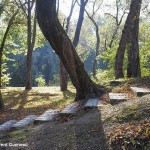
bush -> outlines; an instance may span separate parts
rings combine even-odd
[[[46,85],[45,80],[45,78],[44,80],[42,76],[38,77],[34,80],[38,83],[38,87],[44,87]]]

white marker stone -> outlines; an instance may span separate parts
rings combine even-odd
[[[117,104],[117,103],[125,101],[129,99],[128,94],[124,93],[109,93],[109,97],[111,105],[112,104]]]
[[[7,122],[2,124],[1,126],[0,124],[0,131],[10,130],[9,129],[18,121],[16,120],[11,120],[7,121]]]
[[[34,122],[34,120],[38,117],[35,115],[30,115],[26,117],[13,125],[12,128],[19,128],[27,126]]]
[[[39,122],[37,123],[41,122],[45,122],[50,121],[54,119],[54,117],[58,115],[59,110],[54,110],[50,109],[46,111],[41,115],[34,120],[34,123],[36,123]]]
[[[102,103],[103,102],[98,99],[89,99],[84,106],[84,108],[95,108],[99,107],[103,105]]]
[[[142,96],[148,94],[150,94],[150,89],[144,88],[134,87],[130,87],[132,91],[133,91],[136,96]]]
[[[59,114],[62,115],[72,115],[76,113],[79,108],[78,109],[79,104],[76,102],[73,103],[64,108]]]

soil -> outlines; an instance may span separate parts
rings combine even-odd
[[[29,128],[13,132],[7,133],[0,138],[0,143],[25,143],[28,145],[27,147],[23,146],[17,147],[13,146],[1,147],[4,150],[21,150],[19,149],[28,150],[105,150],[116,149],[110,146],[109,140],[109,136],[112,131],[114,132],[114,128],[118,128],[123,125],[129,123],[134,120],[138,121],[145,120],[150,120],[150,95],[146,95],[141,98],[132,99],[113,106],[109,104],[103,106],[99,108],[91,109],[85,111],[81,110],[76,116],[71,116],[66,118],[60,117],[56,118],[56,120],[51,122],[40,125],[34,126],[30,126]]]

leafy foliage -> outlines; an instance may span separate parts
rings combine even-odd
[[[130,124],[123,125],[120,127],[114,128],[111,133],[109,137],[110,141],[109,141],[112,148],[112,149],[119,150],[146,150],[150,149],[150,121],[148,120],[143,120],[145,121],[135,122],[135,121],[128,123]]]
[[[38,87],[44,87],[45,85],[45,81],[42,76],[39,77],[34,80],[38,83]]]

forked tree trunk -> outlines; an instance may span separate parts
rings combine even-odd
[[[102,96],[105,92],[105,88],[102,86],[96,85],[90,78],[84,68],[84,66],[71,42],[63,28],[57,18],[56,7],[56,0],[37,0],[37,17],[39,25],[44,35],[60,58],[68,73],[72,82],[76,89],[76,96],[75,100],[82,100],[86,98],[97,97]]]
[[[131,2],[130,9],[124,28],[122,32],[122,36],[119,45],[115,60],[115,78],[122,78],[124,77],[123,70],[123,65],[125,49],[130,49],[128,54],[134,53],[133,51],[135,51],[136,54],[130,57],[129,56],[129,61],[132,65],[132,70],[134,65],[134,68],[137,65],[138,65],[135,69],[138,69],[138,70],[134,70],[137,72],[139,70],[139,68],[138,56],[136,55],[139,55],[138,50],[137,42],[138,38],[137,39],[134,37],[139,35],[134,33],[132,33],[136,31],[137,33],[137,29],[135,29],[136,23],[134,22],[136,22],[139,17],[137,14],[139,15],[139,13],[141,5],[141,0],[132,0]],[[135,58],[133,57],[136,56],[136,61],[133,62],[135,63],[131,63],[131,59]],[[128,68],[128,72],[131,71],[129,66],[131,66],[129,63]],[[134,50],[131,52],[130,50],[134,47]],[[136,42],[133,41],[136,40]],[[137,16],[138,18],[136,18]]]

